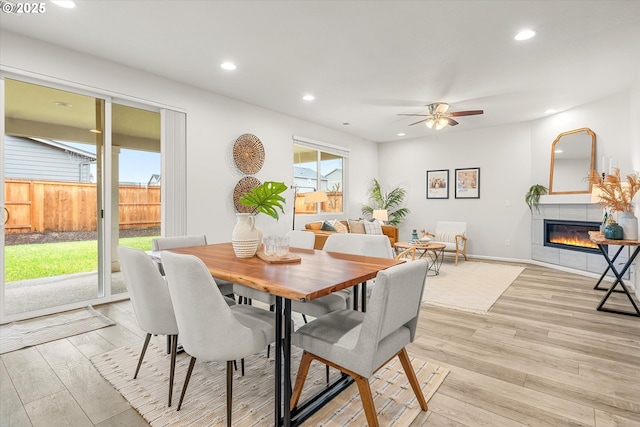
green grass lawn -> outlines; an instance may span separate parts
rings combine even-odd
[[[5,246],[5,282],[9,282],[76,273],[97,271],[97,240],[87,241],[34,244]],[[120,245],[145,250],[151,250],[151,240],[158,236],[146,236],[142,237],[124,238],[119,240]]]

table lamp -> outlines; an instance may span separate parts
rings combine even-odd
[[[377,220],[381,222],[384,226],[385,221],[389,220],[388,219],[388,211],[385,209],[382,209],[378,210],[373,210],[373,212],[372,217]]]

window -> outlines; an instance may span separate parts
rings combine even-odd
[[[304,214],[335,213],[343,213],[345,178],[345,172],[349,151],[348,149],[294,136],[293,155],[293,165],[295,201],[295,215]],[[318,202],[309,202],[311,197],[310,193],[319,192],[324,201]]]

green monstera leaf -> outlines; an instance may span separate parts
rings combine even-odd
[[[239,202],[246,206],[252,207],[254,215],[258,213],[263,213],[272,217],[277,220],[279,219],[278,208],[283,214],[284,212],[283,204],[287,202],[280,194],[289,188],[282,182],[267,181],[261,185],[254,188],[239,199]]]

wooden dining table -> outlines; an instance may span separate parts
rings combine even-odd
[[[274,295],[275,299],[276,325],[275,384],[274,425],[294,426],[300,424],[350,384],[349,378],[340,378],[316,395],[291,410],[289,404],[291,397],[291,336],[292,332],[291,307],[291,300],[310,301],[373,279],[379,271],[404,262],[400,260],[295,248],[290,249],[292,257],[300,259],[287,263],[269,263],[255,256],[250,258],[236,258],[231,243],[214,244],[173,249],[171,252],[194,255],[203,261],[213,277],[244,285]]]

